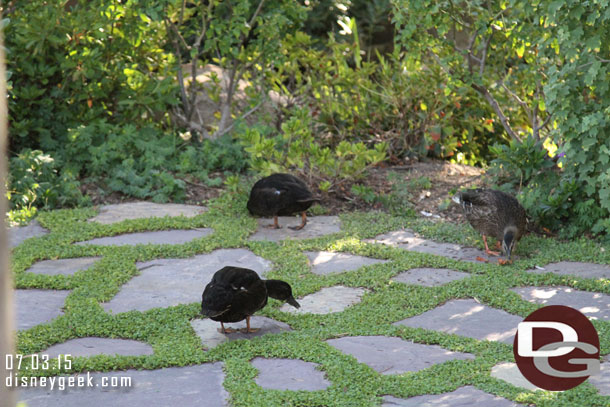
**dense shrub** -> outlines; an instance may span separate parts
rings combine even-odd
[[[120,2],[103,0],[68,2],[61,0],[33,0],[26,2],[17,2],[9,15],[10,22],[5,29],[7,53],[7,67],[10,73],[9,103],[10,125],[10,150],[16,153],[24,148],[41,149],[61,158],[68,141],[67,130],[81,124],[103,119],[113,123],[128,123],[142,125],[162,122],[170,105],[177,103],[177,87],[167,74],[167,67],[172,57],[163,50],[164,32],[162,24],[154,22],[142,12],[137,1]]]
[[[7,196],[10,204],[9,221],[20,223],[34,216],[38,208],[47,209],[59,206],[73,206],[86,203],[87,199],[83,197],[78,187],[79,183],[70,171],[62,167],[61,163],[49,155],[37,150],[26,149],[10,159],[10,175],[8,181]]]
[[[424,67],[405,52],[397,50],[386,56],[379,55],[375,61],[364,61],[360,54],[360,47],[356,37],[350,42],[338,42],[331,36],[326,51],[313,49],[313,39],[302,32],[286,37],[282,48],[284,53],[290,56],[270,78],[275,90],[289,99],[290,103],[308,107],[318,128],[317,133],[324,143],[336,144],[343,140],[364,142],[368,144],[385,142],[389,145],[388,153],[392,160],[408,154],[449,158],[461,163],[479,164],[489,159],[488,142],[505,140],[500,126],[493,122],[491,109],[472,95],[473,91],[448,88],[442,70]]]
[[[379,143],[372,148],[367,148],[363,142],[350,142],[343,140],[333,147],[323,144],[323,140],[314,137],[315,128],[310,118],[310,112],[306,109],[296,109],[288,120],[281,127],[281,132],[277,134],[269,128],[248,128],[239,134],[240,139],[250,157],[249,162],[250,168],[263,175],[268,175],[275,172],[291,172],[300,174],[306,179],[316,182],[321,190],[328,191],[342,183],[364,177],[367,168],[380,162],[386,158],[387,144]]]

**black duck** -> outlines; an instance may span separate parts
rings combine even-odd
[[[473,227],[483,235],[486,253],[493,255],[501,254],[490,250],[487,243],[486,237],[491,236],[498,239],[498,249],[500,245],[509,260],[516,243],[525,232],[527,219],[525,211],[516,198],[504,192],[488,189],[472,189],[457,193],[452,199],[461,205],[464,211],[466,218]]]
[[[307,224],[306,211],[315,202],[320,200],[314,197],[304,182],[293,175],[280,173],[275,173],[256,182],[251,191],[247,206],[250,214],[258,216],[274,216],[274,223],[266,227],[279,229],[278,216],[289,216],[295,213],[301,213],[302,223],[297,227],[288,227],[296,231],[301,229]]]
[[[245,268],[226,266],[215,273],[211,281],[205,288],[202,295],[201,314],[221,323],[221,333],[233,333],[232,329],[225,329],[224,323],[236,322],[246,319],[246,333],[258,331],[250,326],[250,316],[265,306],[269,297],[287,302],[298,309],[300,305],[292,295],[292,290],[289,284],[280,280],[262,280],[255,271]]]

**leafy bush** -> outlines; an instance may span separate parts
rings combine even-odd
[[[249,165],[255,171],[265,176],[275,172],[289,171],[300,173],[304,178],[317,182],[320,189],[324,191],[329,191],[334,187],[344,182],[364,177],[366,169],[386,159],[387,144],[383,143],[376,144],[373,148],[369,148],[362,142],[351,143],[344,140],[333,146],[323,146],[323,140],[314,137],[314,130],[309,111],[305,109],[295,109],[291,117],[282,125],[280,134],[269,134],[269,129],[249,128],[239,134],[240,141],[249,155]]]
[[[20,223],[26,221],[35,215],[38,208],[45,209],[83,204],[87,202],[79,190],[79,183],[71,172],[64,169],[60,171],[62,165],[49,155],[39,150],[33,150],[25,149],[15,157],[10,158],[10,171],[7,191],[7,195],[10,205],[9,221]]]
[[[355,140],[367,143],[386,142],[391,161],[409,154],[451,159],[457,162],[475,164],[485,162],[490,156],[486,144],[490,141],[504,140],[504,136],[491,118],[491,108],[472,97],[474,91],[451,89],[446,86],[444,75],[440,69],[425,69],[409,55],[398,51],[384,57],[379,54],[376,61],[363,61],[359,53],[360,47],[355,34],[352,42],[337,42],[332,36],[327,44],[328,51],[316,50],[310,37],[302,32],[285,38],[283,46],[284,53],[290,56],[270,78],[275,90],[284,95],[293,103],[308,107],[324,138],[336,143],[342,140]]]
[[[64,158],[63,149],[68,142],[67,130],[81,124],[103,119],[113,123],[152,124],[159,126],[167,117],[168,107],[177,102],[177,87],[168,75],[167,66],[173,59],[162,49],[165,34],[161,23],[156,23],[143,13],[138,1],[121,2],[102,0],[67,2],[60,0],[33,0],[26,2],[17,2],[8,16],[10,21],[5,30],[7,53],[7,67],[11,75],[9,94],[9,112],[11,120],[11,151],[19,151],[25,148],[38,149],[52,153],[59,158]]]
[[[537,41],[542,54],[553,61],[548,70],[549,80],[545,88],[546,102],[557,124],[557,131],[554,135],[563,169],[558,187],[566,190],[563,198],[573,205],[569,215],[574,234],[586,231],[609,234],[610,230],[610,140],[610,115],[610,50],[606,45],[610,40],[610,32],[605,28],[610,21],[610,2],[582,2],[570,0],[563,2],[544,1],[540,4],[539,13],[548,17],[544,23],[548,34]]]

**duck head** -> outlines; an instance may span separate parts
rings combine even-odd
[[[502,248],[508,259],[510,260],[512,251],[514,248],[516,242],[516,238],[517,228],[510,226],[505,228],[502,243]]]
[[[292,294],[292,290],[290,285],[284,281],[278,280],[265,280],[268,296],[275,299],[286,302],[296,308],[300,308],[300,304],[295,300]]]

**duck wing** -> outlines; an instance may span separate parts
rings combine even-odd
[[[307,210],[314,202],[319,201],[311,192],[303,181],[289,174],[273,174],[260,180],[253,186],[247,206],[251,214],[261,216],[289,215],[293,213]]]
[[[202,314],[212,318],[229,322],[239,321],[247,316],[252,314],[265,306],[267,302],[267,291],[264,283],[255,271],[248,269],[228,266],[216,272],[212,280],[206,287],[202,295]]]

